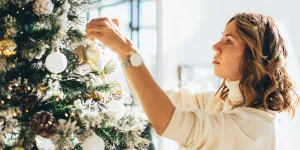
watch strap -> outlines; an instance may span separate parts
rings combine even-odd
[[[126,60],[121,63],[122,65],[122,67],[126,68],[132,66],[131,62],[130,64],[130,59],[128,59]]]

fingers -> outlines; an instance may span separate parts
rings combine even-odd
[[[92,41],[96,39],[100,40],[101,37],[99,33],[95,32],[90,32],[90,33],[86,35],[88,39],[92,40]]]
[[[109,18],[105,17],[101,18],[93,19],[89,22],[89,24],[93,24],[104,25],[110,22],[111,20]]]
[[[118,19],[112,19],[113,23],[118,27],[119,27],[119,23]]]
[[[109,32],[110,28],[108,26],[102,25],[89,24],[86,29],[86,33],[87,35],[91,32],[104,33]]]
[[[126,41],[126,43],[131,44],[129,45],[133,45],[132,41],[125,37]]]

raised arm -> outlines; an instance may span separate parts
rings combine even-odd
[[[151,123],[155,129],[158,134],[162,134],[166,128],[170,121],[174,111],[175,107],[170,100],[163,90],[157,84],[144,64],[140,65],[142,66],[136,67],[129,67],[124,70],[125,75],[131,86],[132,84],[133,90],[137,93],[133,95],[139,99],[142,106]],[[88,38],[92,40],[97,39],[99,40],[118,54],[121,61],[128,59],[132,53],[137,53],[137,49],[133,47],[130,41],[125,38],[120,32],[118,28],[110,19],[107,18],[93,19],[87,26],[86,30]]]

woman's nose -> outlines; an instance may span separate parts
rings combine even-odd
[[[219,42],[215,44],[212,46],[212,48],[217,54],[221,54],[221,50],[219,46]]]

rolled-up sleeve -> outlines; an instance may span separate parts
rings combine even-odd
[[[222,138],[224,131],[224,123],[225,117],[221,114],[208,114],[207,112],[200,110],[184,111],[176,108],[174,112],[171,120],[169,124],[165,130],[162,135],[163,136],[178,142],[185,148],[192,149],[197,149],[203,146],[205,147],[208,142],[212,142],[218,144],[218,142],[222,142]]]
[[[186,111],[176,108],[173,114],[172,118],[167,127],[161,136],[166,137],[179,143],[184,148],[193,150],[196,149],[220,149],[224,150],[235,149],[260,149],[261,143],[264,143],[264,140],[268,140],[272,135],[272,126],[270,120],[262,117],[260,113],[252,113],[251,111],[247,112],[236,111],[229,113],[209,113],[199,109],[195,110]]]

